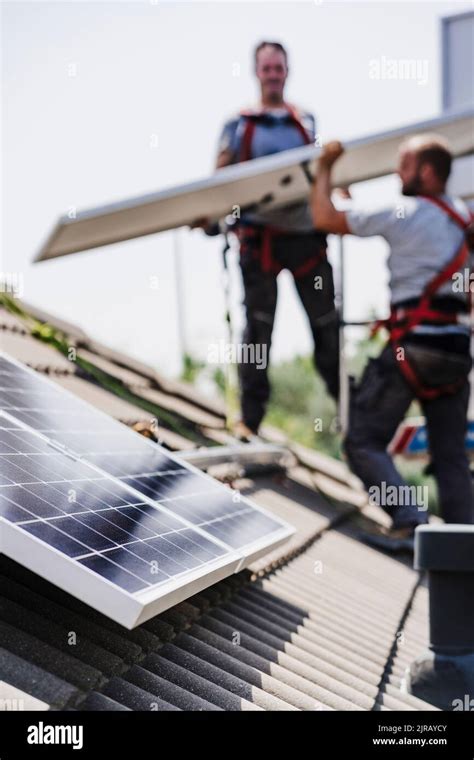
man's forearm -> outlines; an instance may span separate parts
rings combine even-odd
[[[217,158],[216,163],[216,170],[227,166],[233,163],[233,155],[231,151],[226,149],[220,152]]]
[[[336,210],[331,200],[331,171],[329,167],[323,165],[318,167],[317,176],[312,188],[311,199],[311,205],[313,220],[318,227],[324,227],[324,223],[330,222]]]

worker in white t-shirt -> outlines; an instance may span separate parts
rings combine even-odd
[[[409,139],[400,146],[398,170],[403,194],[390,205],[380,209],[360,209],[353,205],[346,211],[337,210],[331,200],[331,168],[344,150],[338,141],[326,145],[319,159],[317,179],[312,191],[312,210],[320,228],[330,233],[385,237],[390,247],[388,266],[390,271],[391,317],[384,322],[390,333],[389,342],[378,358],[370,360],[358,385],[351,390],[349,425],[345,445],[348,461],[371,495],[392,517],[392,528],[377,539],[378,544],[391,548],[409,548],[412,544],[414,528],[427,520],[426,503],[420,499],[419,489],[409,489],[394,464],[387,448],[413,399],[418,398],[426,418],[433,473],[437,481],[442,515],[447,523],[472,523],[474,514],[472,480],[465,447],[469,393],[470,348],[469,287],[460,287],[460,283],[470,281],[464,276],[469,266],[469,253],[465,234],[472,218],[463,201],[446,196],[446,184],[450,173],[452,158],[448,144],[437,135],[421,135]]]

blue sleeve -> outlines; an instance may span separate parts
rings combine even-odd
[[[310,137],[312,142],[314,142],[315,141],[317,132],[316,131],[316,120],[314,116],[312,114],[308,113],[306,118],[307,118],[308,125],[304,124]]]
[[[308,135],[311,142],[314,143],[316,136],[316,120],[313,114],[309,112],[304,110],[299,110],[299,116],[300,120],[305,130]]]
[[[225,150],[225,151],[229,150],[234,158],[238,153],[239,146],[238,133],[238,129],[240,118],[237,117],[230,120],[225,123],[221,132],[218,143],[218,154]]]

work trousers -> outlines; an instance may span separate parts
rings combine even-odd
[[[388,345],[377,359],[370,359],[359,384],[351,390],[349,427],[345,442],[345,449],[351,469],[361,479],[369,493],[382,495],[381,505],[392,518],[394,527],[414,526],[427,522],[427,505],[415,490],[408,496],[407,485],[396,468],[387,448],[415,396],[415,392],[403,376],[392,349]],[[420,400],[427,427],[428,441],[432,462],[432,471],[437,481],[442,518],[449,523],[470,523],[474,522],[473,487],[466,450],[467,414],[469,395],[469,384],[467,379],[455,394],[444,395],[432,400]],[[398,503],[393,504],[393,498],[384,498],[399,493]]]
[[[277,300],[277,274],[283,267],[292,272],[298,294],[308,319],[314,342],[314,362],[332,396],[337,399],[339,384],[339,342],[338,319],[334,304],[334,288],[332,268],[326,257],[326,241],[320,233],[274,235],[271,239],[271,259],[262,256],[262,230],[244,227],[239,231],[240,247],[240,263],[243,280],[246,323],[243,338],[244,345],[259,346],[258,357],[265,356],[266,362],[240,361],[239,366],[242,418],[250,429],[257,431],[265,413],[270,394],[268,367]]]

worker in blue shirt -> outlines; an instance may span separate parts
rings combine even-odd
[[[307,315],[315,346],[314,361],[331,395],[337,399],[339,369],[338,322],[334,302],[334,289],[332,269],[327,259],[326,236],[315,229],[309,205],[306,200],[273,210],[256,209],[251,212],[243,212],[235,228],[240,244],[240,263],[245,294],[246,324],[243,339],[244,345],[259,345],[260,351],[264,348],[267,359],[265,365],[248,361],[239,363],[242,417],[236,428],[236,435],[245,441],[257,433],[265,412],[270,393],[268,362],[277,301],[277,275],[284,267],[292,273],[299,297]],[[260,88],[260,102],[256,107],[243,110],[225,124],[219,142],[217,168],[273,154],[314,142],[316,134],[315,119],[310,113],[296,108],[284,100],[284,89],[288,73],[287,53],[281,44],[276,42],[261,42],[255,50],[255,69]]]

